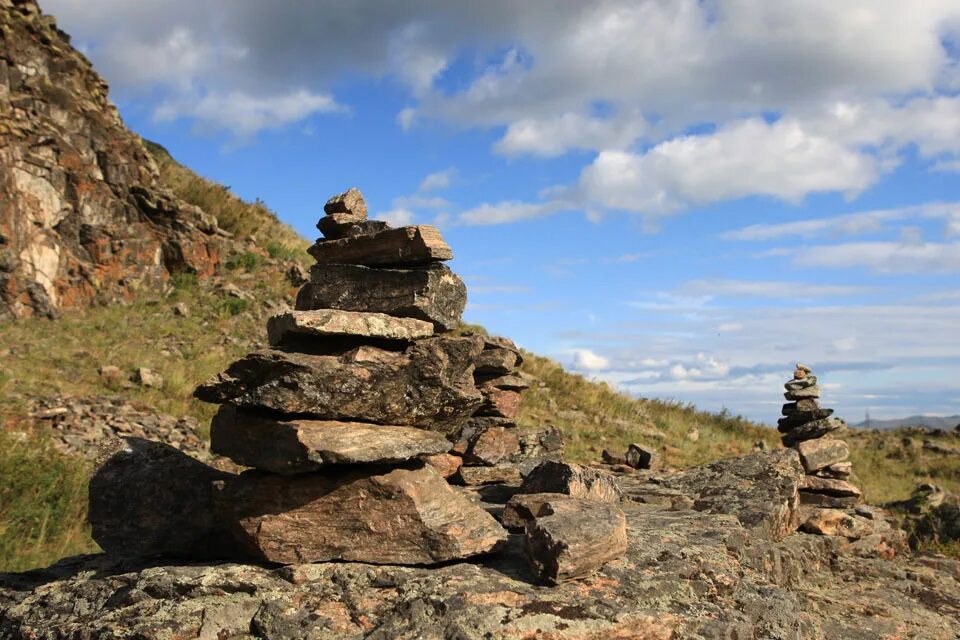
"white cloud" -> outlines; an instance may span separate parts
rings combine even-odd
[[[544,156],[558,156],[572,149],[596,150],[628,148],[645,133],[647,125],[642,115],[636,113],[610,118],[591,117],[576,113],[565,113],[560,115],[543,118],[524,118],[510,123],[504,135],[494,146],[495,151],[504,155],[529,154]]]
[[[851,242],[832,245],[812,246],[789,250],[795,265],[807,267],[842,268],[863,268],[880,273],[942,273],[960,271],[960,242],[956,243]]]
[[[596,371],[605,369],[609,367],[610,363],[609,359],[600,355],[589,349],[583,348],[573,350],[574,359],[573,362],[573,368],[578,369],[592,371]]]
[[[415,216],[413,212],[407,209],[400,208],[396,208],[388,211],[379,213],[375,218],[386,222],[392,226],[399,227],[412,224]]]
[[[418,190],[422,192],[441,190],[448,188],[453,180],[457,177],[458,171],[454,166],[449,168],[429,174],[420,183]]]
[[[838,297],[859,295],[871,291],[872,287],[826,284],[815,284],[787,281],[766,281],[714,279],[693,280],[681,286],[679,292],[685,295],[705,295],[713,297],[723,296],[737,298],[796,299],[805,299],[829,297]]]
[[[552,202],[546,203],[527,203],[512,201],[507,201],[494,204],[486,203],[472,209],[459,213],[458,222],[469,225],[491,225],[533,219],[551,214],[559,210],[561,205]]]

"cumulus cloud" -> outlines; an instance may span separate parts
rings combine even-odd
[[[589,349],[583,348],[573,349],[573,367],[576,369],[591,371],[597,371],[605,369],[610,366],[610,360]]]
[[[526,220],[542,217],[558,211],[562,206],[559,202],[536,203],[527,203],[512,201],[506,201],[493,204],[486,203],[463,212],[458,217],[458,222],[469,225],[489,225]]]
[[[736,298],[794,299],[805,299],[852,296],[872,291],[873,287],[829,284],[814,284],[801,282],[717,279],[703,279],[687,282],[678,290],[685,295],[695,295],[722,296]]]
[[[378,213],[375,218],[386,222],[392,226],[397,227],[404,226],[412,224],[415,216],[414,212],[407,209],[400,208],[396,208],[384,212]]]
[[[422,192],[447,189],[458,174],[458,170],[454,167],[449,168],[429,174],[420,183],[418,190]]]

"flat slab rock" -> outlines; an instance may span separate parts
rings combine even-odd
[[[378,312],[397,317],[406,317],[429,321],[440,331],[452,330],[458,326],[466,303],[466,285],[447,266],[436,264],[405,269],[371,268],[365,266],[332,264],[311,266],[311,281],[302,287],[297,296],[296,310],[334,309],[362,312]]]
[[[945,559],[936,568],[898,554],[881,535],[873,534],[853,543],[841,538],[797,533],[777,543],[752,534],[735,516],[627,501],[621,506],[627,519],[627,549],[623,559],[603,565],[595,575],[544,589],[528,565],[521,535],[512,535],[497,555],[432,567],[385,566],[365,563],[321,563],[274,567],[252,564],[135,564],[99,555],[69,558],[45,570],[0,576],[0,638],[155,640],[175,638],[267,638],[275,640],[391,640],[396,638],[529,640],[549,637],[557,640],[766,638],[872,640],[885,636],[953,640],[960,632],[960,586]]]
[[[267,327],[269,342],[272,346],[280,345],[289,336],[352,336],[390,340],[409,341],[432,336],[435,332],[432,323],[414,318],[398,318],[382,313],[349,311],[326,309],[305,311],[293,311],[275,315],[268,320]]]
[[[482,405],[482,396],[472,383],[472,361],[483,345],[479,338],[457,338],[437,337],[417,341],[401,352],[365,346],[340,355],[311,355],[274,350],[251,354],[233,363],[224,372],[197,388],[195,395],[202,400],[215,403],[230,403],[252,410],[262,410],[323,420],[363,421],[389,425],[412,426],[447,432],[459,428]]]
[[[365,423],[307,420],[281,420],[245,413],[230,405],[223,405],[211,422],[211,450],[215,453],[228,457],[238,464],[285,475],[315,471],[332,465],[401,463],[424,455],[445,453],[451,445],[443,434],[413,427],[376,425]]]
[[[320,241],[311,246],[308,251],[318,264],[355,264],[371,266],[388,266],[421,264],[429,262],[449,260],[453,258],[453,252],[443,239],[438,228],[428,225],[420,225],[389,229],[375,233],[358,235]]]
[[[220,483],[216,501],[218,516],[230,526],[241,548],[252,558],[285,564],[337,560],[394,564],[431,564],[469,557],[489,551],[506,538],[506,533],[493,517],[457,492],[430,465],[412,469],[376,470],[357,469],[346,471],[323,472],[286,477],[255,471],[245,472],[229,482]]]
[[[805,471],[809,474],[829,466],[845,461],[849,456],[849,449],[846,443],[842,440],[831,438],[819,438],[800,442],[794,446],[798,452]]]
[[[548,460],[541,463],[528,473],[521,486],[520,493],[558,493],[577,498],[582,498],[602,502],[618,503],[623,494],[616,478],[607,472],[589,467],[557,461]]]

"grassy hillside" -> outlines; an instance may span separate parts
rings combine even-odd
[[[162,148],[151,145],[167,185],[183,198],[218,216],[221,226],[237,235],[238,241],[221,274],[208,282],[180,276],[164,291],[146,292],[132,303],[71,312],[57,321],[32,319],[0,326],[0,493],[0,570],[17,570],[43,565],[65,555],[96,549],[85,528],[87,464],[52,451],[43,427],[26,415],[30,397],[63,394],[82,396],[117,396],[160,413],[196,417],[204,430],[215,408],[192,399],[193,387],[265,341],[264,322],[280,302],[291,303],[296,289],[283,278],[284,259],[306,260],[305,242],[260,203],[243,203],[222,186],[205,181],[174,162]],[[604,447],[620,453],[632,441],[657,446],[666,465],[682,467],[749,452],[761,440],[768,447],[779,446],[776,432],[735,416],[703,412],[677,403],[628,397],[607,386],[567,372],[554,361],[527,353],[522,369],[536,379],[524,400],[520,423],[530,425],[551,424],[562,429],[571,461],[597,462]],[[900,433],[851,435],[854,466],[872,502],[905,499],[917,481],[931,480],[953,490],[960,489],[960,455],[943,455],[954,442],[960,448],[960,438],[944,437],[944,448],[924,446],[920,437],[904,442]],[[160,388],[141,387],[126,380],[140,366],[160,372],[164,381]],[[107,364],[120,369],[121,379],[100,376],[99,369]],[[257,239],[253,248],[244,240],[253,233]]]

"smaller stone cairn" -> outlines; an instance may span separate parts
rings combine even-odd
[[[799,491],[802,504],[832,508],[852,507],[861,501],[862,491],[848,480],[852,473],[848,445],[842,440],[835,437],[846,429],[846,423],[833,415],[833,409],[823,408],[819,405],[820,389],[817,378],[809,366],[797,363],[792,379],[785,384],[785,397],[787,401],[782,408],[782,417],[778,422],[778,429],[781,433],[784,446],[791,447],[798,451],[806,475],[801,483]]]

